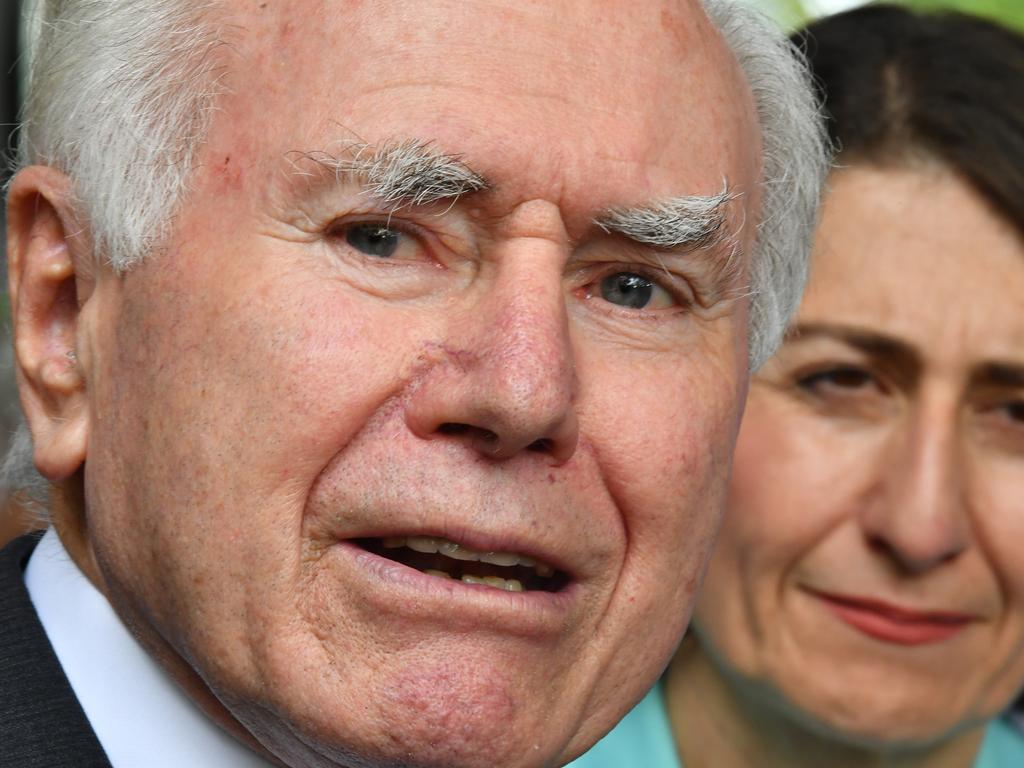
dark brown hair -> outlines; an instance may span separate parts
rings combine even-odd
[[[991,204],[1024,233],[1024,36],[991,22],[958,12],[922,13],[882,3],[825,18],[796,34],[793,40],[805,50],[824,103],[830,137],[840,151],[840,162],[904,163],[920,156],[936,160],[965,177]]]

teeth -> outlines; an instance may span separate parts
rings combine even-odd
[[[415,551],[423,553],[437,553],[439,550],[439,544],[438,540],[432,537],[415,536],[411,536],[406,538],[405,546]]]
[[[529,568],[533,568],[538,576],[548,578],[554,575],[554,570],[530,557],[508,552],[480,552],[442,538],[423,536],[411,536],[407,537],[385,537],[382,541],[384,549],[392,549],[407,547],[417,552],[429,554],[439,553],[447,557],[461,561],[478,561],[503,567],[509,567],[518,565]],[[502,586],[502,588],[520,592],[522,585],[516,580],[501,580],[507,583],[518,584],[518,588]],[[437,576],[442,571],[425,571]]]
[[[522,592],[524,588],[521,582],[516,579],[505,579],[498,577],[489,576],[485,577],[479,577],[471,575],[463,575],[460,580],[465,583],[482,585],[505,591]]]
[[[480,556],[479,560],[483,562],[500,566],[514,566],[521,563],[521,559],[518,555],[511,553],[488,552]]]
[[[448,573],[444,571],[431,569],[428,569],[424,571],[425,574],[441,578],[448,579],[452,579],[452,576]]]
[[[480,558],[480,553],[455,543],[448,541],[443,541],[437,550],[442,554],[453,559],[464,561],[478,561]]]

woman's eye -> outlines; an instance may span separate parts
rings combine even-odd
[[[876,383],[872,374],[865,370],[850,366],[838,366],[804,375],[797,380],[798,386],[808,391],[815,392],[824,390],[843,391],[850,392],[864,389]]]
[[[1003,407],[1004,412],[1009,420],[1018,424],[1024,424],[1024,400],[1018,400],[1006,404]]]
[[[1018,399],[1004,400],[982,404],[980,415],[982,424],[989,430],[989,434],[996,440],[996,444],[1004,446],[1016,454],[1024,453],[1024,400]]]
[[[675,306],[677,303],[667,291],[656,283],[639,274],[624,272],[607,275],[600,282],[600,295],[602,299],[616,305],[632,309],[661,309]]]
[[[399,249],[404,234],[397,230],[378,223],[360,223],[346,227],[345,234],[346,242],[355,249],[367,255],[383,259],[391,258]]]

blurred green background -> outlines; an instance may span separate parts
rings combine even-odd
[[[1024,32],[1024,0],[901,0],[900,4],[924,10],[954,9],[985,16],[1015,27]],[[868,4],[865,0],[746,0],[751,4],[765,8],[787,29],[798,27],[818,16],[837,12]]]

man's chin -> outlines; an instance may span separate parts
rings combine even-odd
[[[278,760],[289,766],[403,767],[488,768],[499,766],[528,768],[560,764],[574,730],[572,723],[550,717],[554,710],[552,697],[546,690],[531,698],[509,673],[475,662],[406,670],[401,676],[389,671],[387,678],[370,685],[353,686],[342,694],[316,693],[312,679],[304,691],[281,692],[276,702],[253,714],[250,697],[239,698],[242,709],[234,715]]]
[[[460,711],[452,713],[442,737],[432,726],[424,727],[416,721],[416,713],[407,713],[407,720],[388,731],[378,731],[358,737],[352,732],[333,729],[326,733],[321,723],[314,727],[315,735],[289,724],[281,724],[274,728],[279,734],[264,736],[261,740],[272,755],[284,765],[293,767],[374,768],[491,768],[498,766],[513,768],[537,768],[569,762],[559,758],[568,750],[563,738],[552,743],[549,733],[542,736],[509,722],[483,722],[481,717]]]

